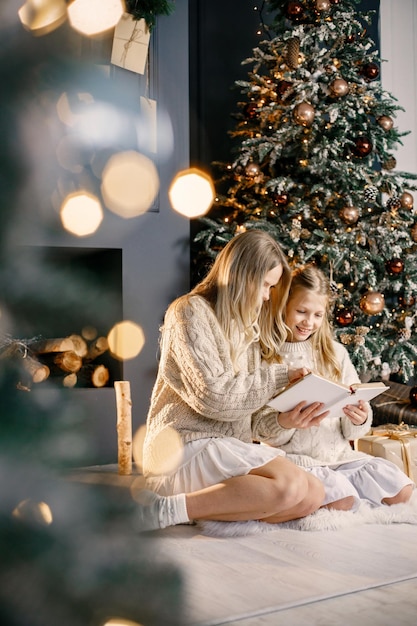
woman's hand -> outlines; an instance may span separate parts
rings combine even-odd
[[[318,426],[323,419],[329,414],[329,411],[322,411],[324,404],[319,402],[315,402],[308,405],[306,401],[301,401],[295,408],[290,411],[278,413],[278,422],[280,426],[287,429],[291,429],[295,428],[300,429],[306,429],[314,426]]]
[[[302,378],[307,374],[311,371],[310,370],[304,367],[303,368],[293,369],[288,369],[288,378],[290,383],[293,383]]]
[[[350,420],[354,425],[361,425],[365,423],[367,419],[368,415],[368,407],[366,403],[360,399],[357,405],[352,405],[350,404],[343,408],[344,413]]]

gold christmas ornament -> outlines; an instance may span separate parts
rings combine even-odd
[[[245,171],[246,176],[253,178],[259,176],[260,172],[260,168],[259,165],[253,162],[251,162],[246,166]]]
[[[410,192],[405,192],[401,194],[400,199],[401,205],[403,208],[412,209],[413,207],[413,196]]]
[[[342,97],[346,95],[349,91],[349,86],[347,82],[343,79],[342,78],[338,78],[333,81],[330,85],[330,91],[333,96],[338,97]]]
[[[316,6],[317,11],[324,12],[328,11],[329,10],[331,5],[329,0],[316,0],[315,6]]]
[[[340,210],[339,215],[343,222],[344,222],[349,225],[353,225],[354,224],[358,221],[359,217],[359,211],[357,207],[351,206],[345,206]]]
[[[377,123],[386,131],[390,131],[393,127],[393,120],[390,116],[384,115],[377,118]]]
[[[309,127],[313,123],[315,115],[315,111],[314,107],[310,104],[306,102],[303,102],[296,106],[293,113],[294,121],[298,124],[302,126]]]
[[[385,304],[384,295],[379,292],[375,291],[370,291],[363,295],[360,301],[360,307],[363,312],[368,315],[375,315],[382,312],[384,308]]]
[[[415,223],[411,229],[411,237],[413,241],[417,243],[417,222],[416,225]]]

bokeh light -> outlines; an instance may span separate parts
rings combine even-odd
[[[193,218],[201,216],[208,212],[214,200],[215,195],[215,191],[213,183],[210,177],[205,173],[195,168],[191,168],[180,172],[175,176],[169,191],[169,199],[174,210],[188,218]]]
[[[36,36],[43,36],[53,31],[66,21],[67,17],[67,6],[65,0],[27,0],[25,4],[18,11],[19,18],[24,28]]]
[[[173,428],[167,427],[158,434],[152,445],[152,455],[147,459],[148,463],[147,469],[152,473],[156,475],[169,474],[176,470],[182,461],[183,457],[183,444],[179,433]],[[136,432],[133,438],[132,452],[134,460],[140,470],[143,468],[143,445],[146,432],[146,426],[142,426]]]
[[[44,525],[48,525],[52,523],[53,519],[52,513],[50,507],[44,502],[37,502],[30,499],[27,499],[20,502],[13,511],[13,516],[20,519],[30,522],[36,522]]]
[[[105,31],[115,26],[119,21],[124,11],[123,0],[74,0],[68,7],[68,16],[71,26],[76,30],[86,35],[94,35]]]
[[[101,205],[98,199],[88,192],[77,192],[68,196],[64,201],[61,208],[61,220],[64,227],[67,231],[77,236],[81,237],[93,234],[97,230],[101,223],[103,218],[103,213]]]
[[[144,213],[151,207],[155,200],[159,190],[159,178],[157,170],[151,159],[135,151],[125,151],[112,156],[107,163],[103,171],[101,189],[104,201],[109,210],[122,217],[127,218],[135,217]]]
[[[125,619],[120,617],[112,617],[112,618],[106,621],[103,625],[104,626],[144,626],[138,622],[133,622],[129,619]]]
[[[142,328],[136,323],[127,320],[116,324],[110,331],[107,337],[110,351],[116,358],[123,360],[135,358],[141,351],[145,343],[145,337]]]

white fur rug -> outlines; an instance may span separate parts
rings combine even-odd
[[[201,521],[196,523],[202,534],[214,537],[238,537],[269,532],[278,531],[282,528],[306,531],[336,530],[355,525],[368,524],[391,524],[396,523],[417,524],[417,489],[415,489],[409,503],[390,506],[371,507],[366,501],[362,501],[359,507],[355,512],[320,509],[314,513],[302,519],[278,524],[273,524],[257,521],[237,522]]]

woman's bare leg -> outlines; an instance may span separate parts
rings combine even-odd
[[[262,520],[273,523],[300,518],[318,509],[322,504],[324,497],[324,488],[322,484],[316,477],[300,468],[284,457],[277,457],[262,467],[253,469],[249,474],[228,479],[220,483],[186,495],[186,504],[189,518],[196,520],[203,519],[207,520],[234,521]]]

